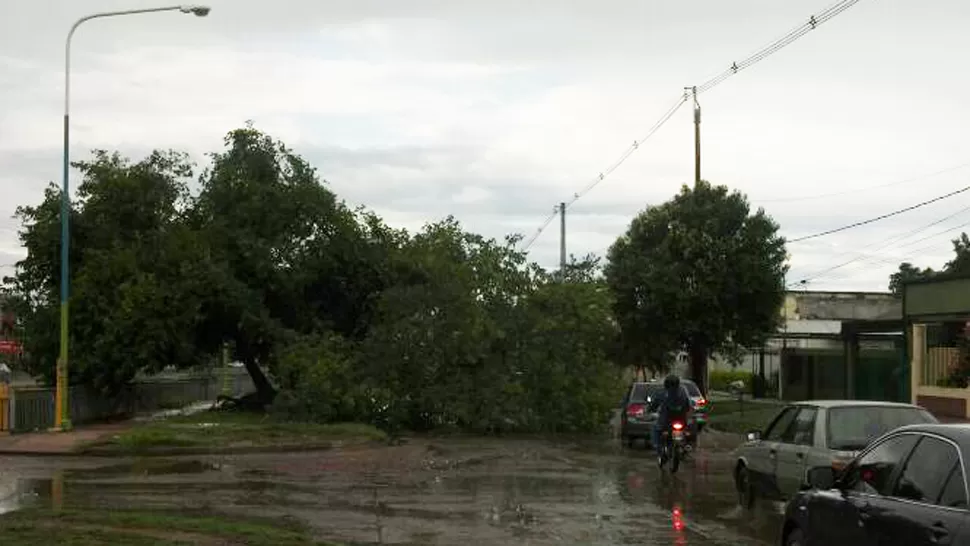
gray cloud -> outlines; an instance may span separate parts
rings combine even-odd
[[[531,234],[556,203],[572,197],[649,128],[683,86],[699,82],[796,25],[822,5],[744,0],[735,2],[647,3],[637,0],[539,2],[426,0],[349,2],[212,0],[213,14],[204,20],[172,14],[90,22],[75,37],[73,157],[82,157],[92,147],[107,147],[137,157],[154,147],[183,149],[197,156],[219,149],[224,132],[250,119],[306,156],[339,195],[411,228],[453,213],[470,228],[497,237],[514,230]],[[970,161],[961,143],[970,112],[963,100],[970,83],[959,67],[970,40],[961,27],[970,14],[970,3],[939,0],[931,11],[912,3],[863,2],[780,53],[703,96],[704,177],[748,192],[754,206],[763,205],[789,237],[814,233],[884,213],[949,191],[965,182],[967,171],[925,178],[912,183],[817,200],[778,202],[769,200],[867,188]],[[36,202],[48,180],[59,180],[63,38],[72,21],[88,11],[154,5],[148,0],[101,0],[87,3],[39,0],[5,5],[0,32],[0,249],[16,249],[9,218],[17,204]],[[686,108],[616,172],[572,207],[567,215],[571,253],[602,252],[645,204],[665,201],[693,178],[690,115]],[[879,250],[879,243],[953,213],[960,206],[956,199],[866,227],[791,246],[793,275],[809,274],[857,256],[864,257],[812,286],[835,289],[884,288],[886,275],[905,257],[929,265],[941,264],[951,252],[947,233],[906,247],[907,242],[962,223],[959,217]],[[539,237],[530,255],[546,266],[557,263],[557,225]]]

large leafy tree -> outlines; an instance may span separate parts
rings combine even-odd
[[[380,293],[374,324],[362,345],[363,365],[369,380],[388,394],[389,418],[396,425],[418,428],[429,428],[445,424],[485,428],[508,402],[504,386],[511,378],[513,360],[507,357],[506,330],[511,324],[513,307],[519,298],[531,289],[530,272],[523,268],[524,257],[514,249],[510,241],[504,244],[464,231],[452,217],[443,221],[429,225],[409,240],[394,263],[399,270],[399,282]]]
[[[385,263],[387,246],[397,244],[397,235],[372,216],[352,212],[321,183],[313,167],[281,143],[249,126],[232,132],[226,138],[227,151],[213,156],[213,166],[201,178],[202,188],[191,209],[191,226],[205,236],[213,259],[225,273],[218,303],[206,310],[207,338],[230,342],[236,358],[243,362],[254,382],[262,404],[271,402],[277,393],[265,371],[272,371],[281,344],[291,333],[304,334],[327,328],[350,337],[363,335],[374,295],[389,281]]]
[[[155,152],[138,163],[98,150],[91,160],[73,164],[84,175],[72,208],[71,380],[113,394],[140,371],[155,372],[167,366],[186,367],[197,365],[207,356],[196,348],[194,328],[198,325],[200,305],[210,288],[205,254],[197,236],[180,223],[187,205],[186,181],[191,175],[191,165],[183,154]],[[8,290],[15,296],[24,325],[28,369],[50,379],[58,350],[59,260],[59,191],[50,186],[41,205],[17,209],[22,223],[20,238],[29,255],[18,264],[16,276],[8,281]]]
[[[678,195],[662,205],[649,207],[635,217],[628,229],[610,248],[605,275],[614,299],[614,312],[627,344],[639,339],[644,348],[641,353],[663,353],[680,348],[688,351],[693,379],[705,390],[707,360],[712,352],[724,346],[757,344],[776,329],[784,293],[784,277],[787,268],[784,239],[779,235],[777,224],[761,209],[752,213],[745,195],[702,181],[692,187],[684,186]]]
[[[325,420],[366,420],[392,426],[427,428],[448,424],[475,430],[588,430],[600,425],[615,399],[618,378],[609,356],[618,328],[611,316],[611,298],[593,257],[570,261],[566,271],[548,275],[516,249],[517,236],[498,241],[465,231],[452,217],[430,225],[414,235],[387,227],[374,213],[349,209],[323,185],[312,166],[279,142],[249,126],[229,133],[224,150],[212,156],[212,165],[200,177],[196,196],[187,191],[193,167],[181,153],[155,153],[137,163],[103,151],[76,165],[85,177],[72,208],[72,380],[114,394],[141,372],[153,373],[167,366],[186,368],[209,363],[226,343],[245,365],[257,388],[255,401],[295,417]],[[50,376],[57,353],[59,260],[59,192],[51,186],[38,206],[20,208],[21,238],[29,253],[3,292],[17,312],[33,372]]]

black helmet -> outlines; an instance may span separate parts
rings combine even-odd
[[[680,385],[680,378],[676,375],[672,374],[667,376],[664,380],[664,388],[669,390],[678,388]]]

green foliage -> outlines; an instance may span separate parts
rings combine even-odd
[[[778,235],[778,225],[760,209],[752,214],[745,195],[703,181],[692,187],[685,186],[677,196],[662,205],[649,207],[633,219],[629,228],[610,248],[605,275],[615,301],[614,312],[627,345],[636,342],[642,345],[641,353],[664,354],[682,347],[689,352],[694,380],[704,378],[708,357],[711,352],[732,344],[755,346],[776,329],[784,293],[784,276],[787,270],[784,239]]]
[[[753,385],[753,375],[750,371],[736,370],[712,370],[709,375],[710,379],[709,389],[725,392],[729,390],[729,386],[732,382],[740,380],[744,382],[745,388],[745,392],[750,393]]]
[[[331,332],[318,335],[306,336],[289,343],[281,352],[275,374],[282,392],[275,400],[271,408],[273,413],[284,418],[300,421],[339,422],[359,420],[374,421],[378,412],[370,400],[371,396],[366,387],[360,383],[351,349],[343,338]]]
[[[937,278],[944,278],[948,276],[963,276],[970,275],[970,237],[964,232],[957,238],[950,241],[953,246],[954,256],[951,260],[947,262],[941,270],[934,270],[930,268],[921,269],[908,262],[901,263],[897,272],[890,275],[889,291],[898,296],[902,296],[903,285],[907,282]]]
[[[297,422],[281,416],[229,411],[209,411],[147,423],[85,445],[81,451],[94,454],[137,455],[219,452],[251,448],[266,450],[270,448],[283,451],[290,448],[329,447],[337,443],[359,443],[386,440],[386,434],[370,425],[338,422],[331,423]]]
[[[932,268],[921,269],[908,262],[904,262],[900,264],[898,271],[890,275],[889,291],[898,296],[902,296],[902,290],[905,283],[917,280],[927,279],[937,274]]]
[[[191,166],[183,154],[157,152],[136,164],[99,150],[92,160],[73,164],[84,175],[71,216],[75,242],[72,248],[72,350],[71,379],[110,394],[116,392],[140,370],[154,372],[170,365],[182,368],[198,365],[205,355],[196,350],[192,331],[199,323],[199,295],[207,291],[203,255],[195,237],[179,221],[186,205],[185,179],[191,175]],[[59,216],[59,193],[52,187],[47,190],[44,201],[38,207],[20,207],[17,213],[23,223],[20,240],[27,247],[28,257],[18,264],[18,273],[11,288],[21,302],[17,311],[25,323],[25,345],[28,369],[50,379],[58,350]]]
[[[527,262],[514,236],[500,242],[467,232],[450,216],[413,234],[387,227],[373,212],[349,209],[321,182],[312,166],[281,143],[249,126],[228,133],[223,152],[214,154],[193,195],[186,189],[193,167],[181,153],[155,153],[136,163],[107,152],[96,152],[92,160],[75,164],[85,177],[72,206],[71,380],[111,394],[123,388],[137,373],[208,365],[227,346],[244,365],[258,390],[250,400],[269,406],[276,421],[364,421],[390,430],[453,427],[481,431],[574,431],[595,429],[605,422],[615,400],[619,368],[610,361],[617,353],[619,331],[612,317],[611,296],[599,274],[598,258],[571,259],[565,271],[550,274]],[[17,209],[22,221],[21,240],[29,253],[5,287],[21,318],[32,371],[50,376],[58,350],[59,192],[52,185],[39,205]],[[121,441],[122,446],[162,445],[191,447],[207,440],[180,429],[148,427]]]

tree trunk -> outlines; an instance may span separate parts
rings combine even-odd
[[[707,348],[702,346],[692,346],[689,347],[688,353],[690,362],[691,378],[697,385],[704,396],[708,396],[706,383],[707,377],[708,353]]]
[[[243,360],[247,372],[250,376],[255,387],[259,401],[264,405],[268,405],[272,403],[276,396],[277,392],[257,363],[255,357],[251,356],[247,356]]]

